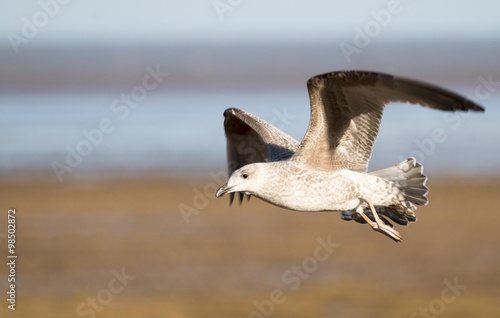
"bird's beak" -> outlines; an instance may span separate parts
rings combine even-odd
[[[215,194],[216,198],[218,198],[224,195],[224,194],[229,193],[230,198],[229,202],[230,206],[231,206],[234,200],[235,194],[238,193],[239,205],[241,205],[243,201],[244,196],[245,196],[243,192],[236,192],[232,191],[234,187],[235,186],[230,186],[229,187],[227,183],[226,184],[220,187]],[[250,200],[250,194],[246,192],[247,201]]]
[[[226,193],[230,191],[231,189],[231,187],[228,187],[227,183],[226,183],[217,190],[216,195],[215,193],[216,198],[218,198],[222,196]]]

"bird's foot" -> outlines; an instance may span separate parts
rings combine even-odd
[[[361,200],[366,202],[371,210],[374,221],[366,215],[364,209],[360,206],[356,211],[372,228],[372,229],[385,235],[393,239],[396,243],[402,241],[402,236],[393,228],[389,225],[384,223],[379,216],[375,208],[371,202],[367,200],[361,199]]]
[[[372,224],[372,229],[385,235],[389,237],[395,241],[396,242],[401,242],[402,240],[402,236],[393,228],[385,224],[379,224],[374,222],[373,226]]]

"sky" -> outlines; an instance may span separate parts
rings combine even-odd
[[[2,164],[14,166],[25,159],[55,156],[58,161],[65,156],[66,145],[79,144],[82,128],[94,127],[101,117],[109,115],[111,102],[122,93],[130,91],[141,77],[146,66],[162,65],[162,69],[170,73],[163,90],[158,90],[156,99],[152,96],[136,113],[123,127],[122,134],[115,133],[100,158],[98,152],[91,158],[116,163],[106,151],[110,150],[115,155],[127,154],[136,156],[138,163],[143,164],[144,154],[171,150],[170,135],[162,120],[183,124],[186,112],[192,110],[202,116],[196,123],[197,129],[187,126],[187,135],[198,130],[200,121],[208,125],[203,136],[203,145],[218,140],[219,150],[214,155],[221,164],[225,157],[222,130],[215,130],[210,127],[221,127],[221,114],[224,108],[231,106],[244,108],[257,107],[270,111],[266,105],[298,104],[296,109],[304,109],[304,127],[308,120],[307,95],[304,90],[307,76],[338,69],[369,69],[405,75],[419,74],[419,79],[434,82],[457,78],[469,84],[469,90],[459,90],[465,94],[479,85],[478,77],[491,78],[497,84],[500,78],[497,53],[500,46],[500,2],[491,0],[479,1],[380,0],[367,1],[270,0],[197,0],[187,1],[145,0],[141,1],[95,0],[24,0],[20,1],[2,1],[0,8],[0,68],[0,107],[17,117],[5,123],[3,136],[10,152],[3,151]],[[262,97],[232,90],[236,87],[256,88],[269,87],[270,83],[286,84],[278,87],[300,87],[299,99],[288,99],[288,91],[283,90],[270,97],[262,90]],[[463,130],[466,137],[469,130],[488,136],[499,127],[495,121],[481,122],[470,119],[476,126]],[[179,144],[173,157],[174,163],[198,148],[177,138]],[[384,46],[385,41],[435,41],[443,45],[428,44]],[[359,51],[366,47],[360,55],[344,54],[342,42],[356,45]],[[149,50],[136,50],[141,44],[166,45],[180,45],[171,51],[162,47]],[[485,106],[499,104],[495,85],[491,100],[484,100]],[[68,117],[62,124],[45,109],[58,109],[53,113]],[[261,44],[288,44],[299,45],[278,47],[275,51]],[[192,87],[203,87],[208,95],[192,94]],[[485,41],[486,45],[479,48],[469,45],[468,41]],[[14,54],[12,39],[17,39],[21,54]],[[26,139],[24,144],[11,139],[13,133]],[[47,50],[29,50],[47,44],[55,46]],[[58,48],[67,44],[86,45],[90,47]],[[79,94],[84,88],[97,90],[95,94]],[[251,47],[228,48],[228,44],[245,44]],[[450,143],[441,149],[463,149]],[[322,52],[311,44],[327,44]],[[493,169],[494,163],[483,163],[484,169]],[[367,38],[380,45],[365,46]],[[458,45],[449,45],[448,40],[461,40]],[[222,44],[218,47],[204,48],[204,44]],[[99,50],[91,45],[112,45]],[[430,133],[423,132],[419,140],[427,139]],[[65,95],[66,89],[78,95]],[[454,129],[447,129],[451,140]],[[115,49],[120,44],[133,46]],[[477,161],[459,158],[476,165]],[[281,53],[295,47],[295,52]],[[437,124],[450,128],[441,120]],[[196,107],[207,110],[202,114]],[[489,147],[488,142],[477,146]],[[12,88],[11,94],[2,94]],[[491,150],[497,155],[498,147]]]
[[[3,1],[0,16],[0,45],[9,45],[14,34],[24,37],[29,45],[56,44],[106,44],[154,43],[158,44],[187,43],[234,43],[328,41],[353,39],[357,31],[372,28],[372,33],[382,41],[386,40],[497,39],[500,31],[500,2],[492,0],[476,1],[389,0],[373,1],[338,1],[314,0],[310,1],[288,0],[271,1],[257,0],[208,0],[182,1],[146,0],[142,1],[96,0],[24,0],[20,1]],[[30,22],[36,26],[36,36],[23,34]]]

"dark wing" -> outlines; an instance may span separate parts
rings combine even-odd
[[[299,145],[299,142],[275,127],[260,119],[259,118],[239,109],[231,108],[224,111],[224,126],[227,143],[227,156],[228,172],[229,176],[236,170],[248,164],[258,162],[269,162],[286,160],[293,156]],[[234,193],[231,193],[230,200],[233,201]],[[243,197],[240,193],[240,202]]]
[[[345,71],[328,73],[312,77],[307,83],[311,106],[311,117],[308,129],[304,138],[292,160],[300,161],[318,169],[329,170],[348,169],[361,172],[366,172],[374,143],[377,136],[383,110],[386,105],[392,102],[399,102],[417,104],[422,106],[445,111],[485,111],[482,107],[463,97],[441,88],[429,84],[379,73],[358,71]]]
[[[275,127],[257,117],[239,109],[231,108],[224,111],[224,126],[227,142],[227,150],[228,170],[229,176],[236,170],[247,164],[258,162],[269,162],[285,160],[291,157],[295,152],[299,146],[299,142]]]

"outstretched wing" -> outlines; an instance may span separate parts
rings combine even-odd
[[[313,77],[307,83],[311,106],[311,116],[309,126],[304,138],[292,160],[300,161],[318,169],[331,170],[348,169],[361,172],[366,172],[374,143],[377,136],[383,110],[386,105],[392,102],[399,102],[417,104],[422,106],[445,111],[485,111],[482,107],[463,97],[441,88],[417,81],[374,72],[353,71],[327,73]]]
[[[224,126],[227,143],[227,154],[228,174],[230,175],[236,170],[248,164],[258,162],[269,162],[286,160],[293,156],[299,145],[299,142],[282,131],[259,118],[239,109],[231,108],[224,111]],[[230,203],[234,198],[234,193],[230,193]],[[240,193],[240,202],[243,197]]]
[[[299,142],[275,127],[269,124],[261,119],[246,112],[235,108],[229,108],[224,113],[224,126],[227,142],[227,152],[228,170],[229,174],[247,164],[258,162],[269,162],[285,160],[291,157],[299,146]]]

